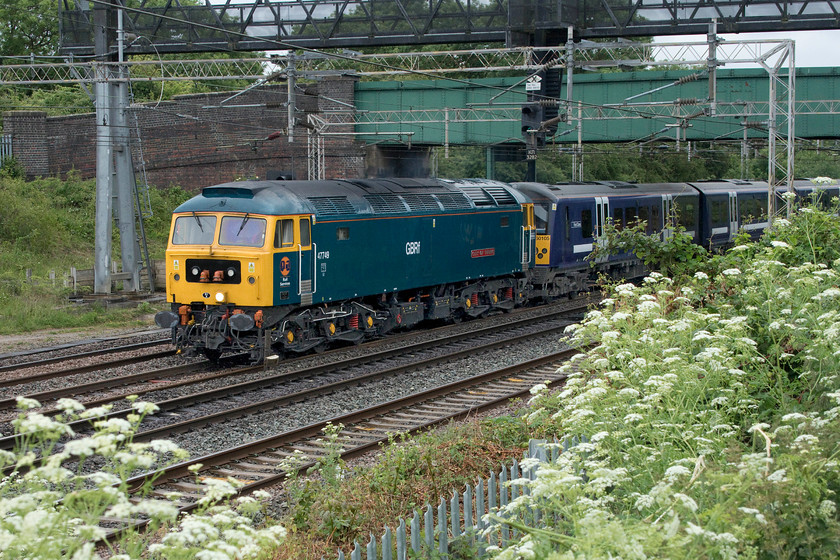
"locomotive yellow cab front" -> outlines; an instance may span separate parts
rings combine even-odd
[[[282,216],[250,213],[186,211],[174,213],[166,256],[167,271],[166,282],[167,298],[172,304],[172,310],[159,312],[154,319],[161,328],[181,328],[181,341],[213,358],[224,349],[253,351],[264,328],[272,327],[282,314],[278,314],[279,306],[287,304],[296,279],[303,276],[301,269],[302,260],[310,247],[310,216]]]
[[[271,235],[268,217],[245,214],[203,214],[193,212],[173,217],[170,241],[166,254],[167,268],[167,294],[170,301],[209,305],[234,304],[240,306],[254,306],[269,305],[270,292],[262,286],[261,279],[271,252],[266,247],[266,240]]]

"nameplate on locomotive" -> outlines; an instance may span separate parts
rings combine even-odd
[[[495,256],[495,248],[485,248],[483,249],[476,249],[471,251],[471,258],[477,258]]]

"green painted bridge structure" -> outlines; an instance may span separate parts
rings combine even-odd
[[[767,138],[769,75],[762,69],[717,70],[716,98],[712,117],[708,77],[692,70],[644,71],[604,73],[580,73],[574,75],[569,120],[558,124],[556,135],[547,142],[577,143],[579,133],[582,143],[643,141],[659,138],[676,139],[679,130],[681,140],[741,140],[745,135],[752,139]],[[527,98],[525,78],[519,76],[463,80],[412,80],[381,82],[358,82],[355,89],[356,133],[367,143],[397,142],[418,145],[489,145],[523,143],[521,109]],[[840,68],[798,68],[795,78],[795,137],[809,139],[835,139],[840,137]],[[560,98],[565,100],[567,85],[564,78]]]

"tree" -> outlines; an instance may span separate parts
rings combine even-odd
[[[0,4],[0,56],[26,55],[32,53],[43,55],[56,54],[58,43],[58,24],[57,3],[52,0],[6,0]]]

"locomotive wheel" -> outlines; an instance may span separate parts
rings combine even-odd
[[[215,364],[218,364],[222,353],[222,351],[218,349],[212,349],[206,348],[202,351],[207,359]]]

